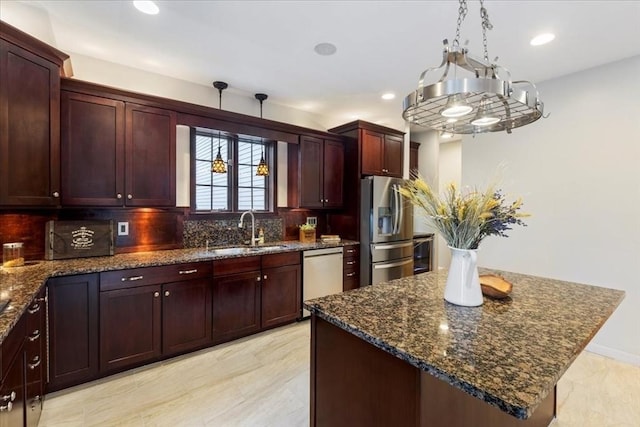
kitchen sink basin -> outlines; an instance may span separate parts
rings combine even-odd
[[[250,253],[257,253],[264,252],[286,248],[286,245],[265,245],[263,246],[259,246],[249,247],[245,246],[241,247],[233,247],[216,249],[212,250],[213,254],[222,256],[227,255],[238,255]]]

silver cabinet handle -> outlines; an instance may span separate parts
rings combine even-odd
[[[0,412],[9,412],[13,409],[13,405],[12,402],[9,402],[5,405],[1,405],[0,408]],[[12,393],[14,393],[13,391]]]
[[[36,303],[33,305],[27,310],[29,314],[33,314],[37,313],[40,309],[40,304],[38,303]]]
[[[135,281],[142,280],[144,276],[142,275],[138,276],[134,276],[126,278],[125,277],[121,278],[122,283],[123,282],[128,281]]]
[[[354,249],[347,249],[346,252],[349,253],[354,253],[357,251]]]
[[[414,243],[410,242],[406,242],[408,243],[394,244],[384,244],[372,245],[372,249],[384,249],[382,250],[390,249],[394,249],[408,247],[412,247]]]
[[[257,276],[256,281],[260,282],[261,281],[261,277],[259,276]]]
[[[356,272],[350,272],[352,273],[347,273],[346,276],[349,277],[354,277],[356,274]]]
[[[186,275],[196,273],[199,271],[197,269],[193,269],[191,270],[183,270],[179,271],[179,274],[182,275]]]
[[[133,198],[132,194],[128,194],[127,197],[127,199],[131,200]]]
[[[40,338],[40,332],[37,328],[29,337],[28,335],[28,340],[31,342],[33,342]]]
[[[170,296],[170,291],[165,291],[164,296],[166,297]]]
[[[32,363],[29,363],[28,365],[29,369],[33,370],[38,367],[41,363],[41,360],[39,356],[35,356],[33,359]]]
[[[2,396],[1,400],[2,399],[5,402],[11,402],[15,400],[17,396],[15,392],[16,391],[11,391],[10,394]]]
[[[122,199],[122,195],[121,193],[117,193],[116,198],[118,199]]]
[[[346,264],[348,265],[352,265],[356,264],[356,261],[347,261]]]
[[[58,198],[59,196],[59,192],[55,191],[54,193],[53,191],[53,197]]]
[[[413,263],[413,259],[410,259],[410,260],[392,263],[382,264],[378,265],[374,265],[373,269],[387,269],[400,266],[406,265],[412,263]]]
[[[263,277],[264,280],[267,280],[268,278],[269,277],[265,274]]]
[[[160,293],[159,295],[159,292],[154,292],[154,297],[157,297],[155,298],[159,297]]]

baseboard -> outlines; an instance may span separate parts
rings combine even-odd
[[[637,355],[619,350],[613,349],[609,347],[591,343],[592,344],[587,345],[586,350],[590,352],[614,359],[622,362],[631,364],[635,366],[640,366],[640,355]]]

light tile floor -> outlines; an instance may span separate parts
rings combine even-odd
[[[309,425],[309,322],[305,321],[169,360],[133,370],[59,392],[47,396],[39,427],[106,426],[194,426],[304,427]],[[640,368],[584,351],[558,384],[558,419],[552,423],[552,427],[640,427]]]

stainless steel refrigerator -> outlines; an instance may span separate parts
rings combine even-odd
[[[360,286],[364,286],[413,275],[413,207],[396,190],[402,183],[403,179],[378,176],[369,176],[361,180],[361,262]]]

